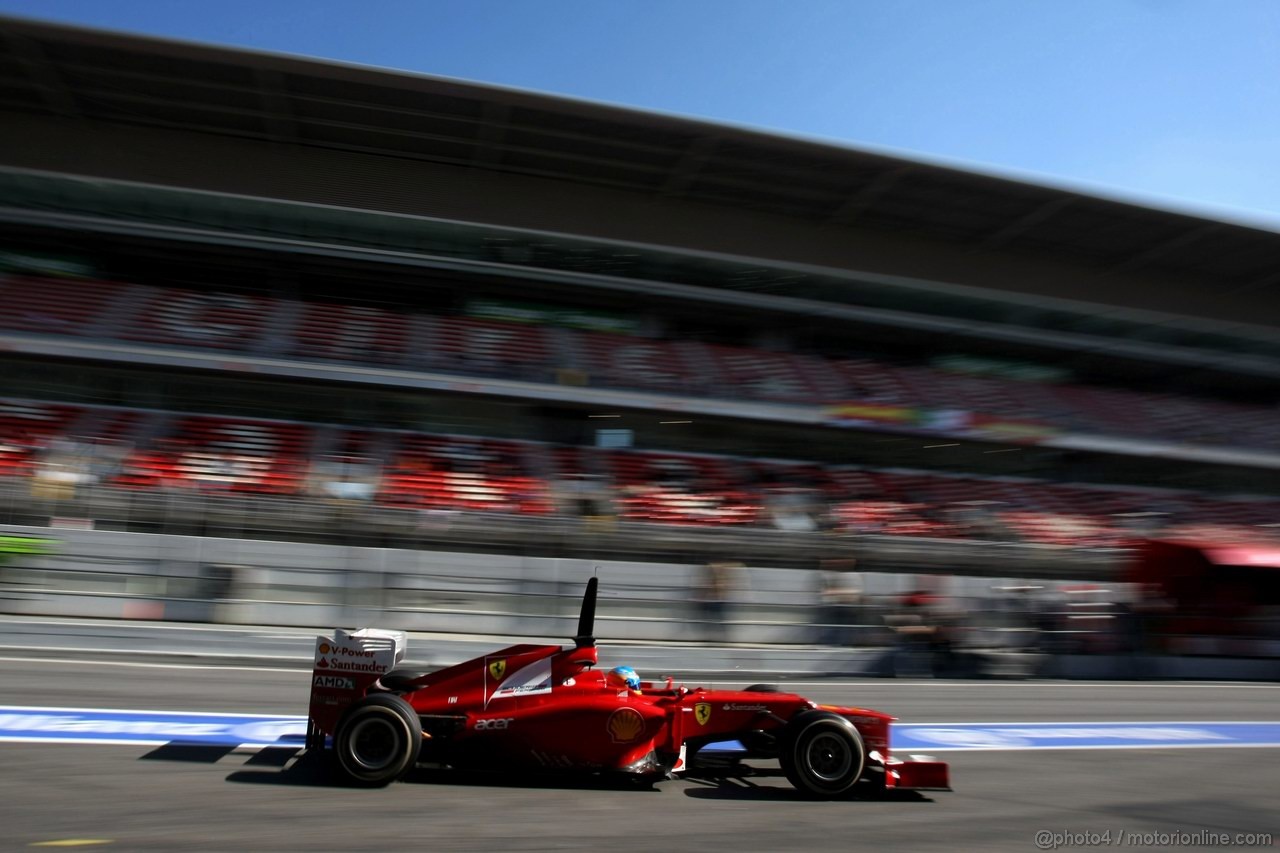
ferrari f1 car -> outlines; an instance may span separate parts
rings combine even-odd
[[[672,683],[615,686],[596,668],[598,657],[593,631],[597,578],[588,581],[573,647],[516,645],[432,673],[398,669],[407,645],[404,633],[367,629],[317,638],[306,748],[332,751],[342,772],[356,784],[378,786],[391,783],[420,763],[498,772],[553,771],[615,774],[647,783],[689,772],[705,749],[703,760],[724,765],[726,755],[715,747],[735,741],[731,758],[776,759],[791,784],[806,795],[825,799],[892,788],[950,789],[947,764],[929,760],[902,760],[890,755],[890,716],[868,709],[822,705],[763,684],[741,690],[689,689]]]

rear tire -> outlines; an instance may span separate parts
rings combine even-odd
[[[849,794],[866,770],[867,757],[865,746],[855,726],[844,717],[828,712],[806,712],[792,719],[784,732],[778,758],[788,779],[795,788],[812,797],[829,799]]]
[[[340,722],[334,740],[334,748],[340,766],[349,778],[361,785],[384,786],[399,778],[416,764],[422,746],[422,731],[420,721],[411,706],[398,696],[387,694],[371,694],[350,707]]]

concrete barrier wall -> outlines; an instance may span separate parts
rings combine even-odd
[[[317,627],[377,624],[414,631],[558,638],[572,635],[584,581],[596,573],[602,581],[597,633],[614,639],[692,641],[711,639],[759,643],[812,643],[824,618],[815,571],[745,565],[729,570],[729,591],[721,618],[701,605],[703,566],[697,564],[545,558],[85,530],[11,527],[12,532],[49,538],[51,554],[19,558],[0,568],[0,608],[14,614],[144,619]],[[918,584],[913,575],[865,572],[851,579],[862,588],[865,605],[845,612],[866,645],[886,641],[883,615],[888,603]],[[991,600],[998,586],[1019,582],[1015,579],[943,577],[931,579],[942,594],[966,601]]]

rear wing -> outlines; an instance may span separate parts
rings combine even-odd
[[[307,746],[322,746],[324,736],[333,733],[338,721],[346,707],[364,696],[375,682],[402,661],[407,647],[406,632],[367,628],[354,631],[335,629],[332,636],[320,636],[316,638],[311,684]]]

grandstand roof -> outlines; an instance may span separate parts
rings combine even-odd
[[[1114,272],[1165,268],[1208,278],[1214,288],[1248,293],[1280,284],[1275,262],[1280,232],[1165,210],[823,142],[524,91],[389,70],[0,17],[0,109],[157,126],[405,158],[614,187],[706,204],[760,210],[825,225],[906,231],[984,249],[1006,248],[1065,256]]]

